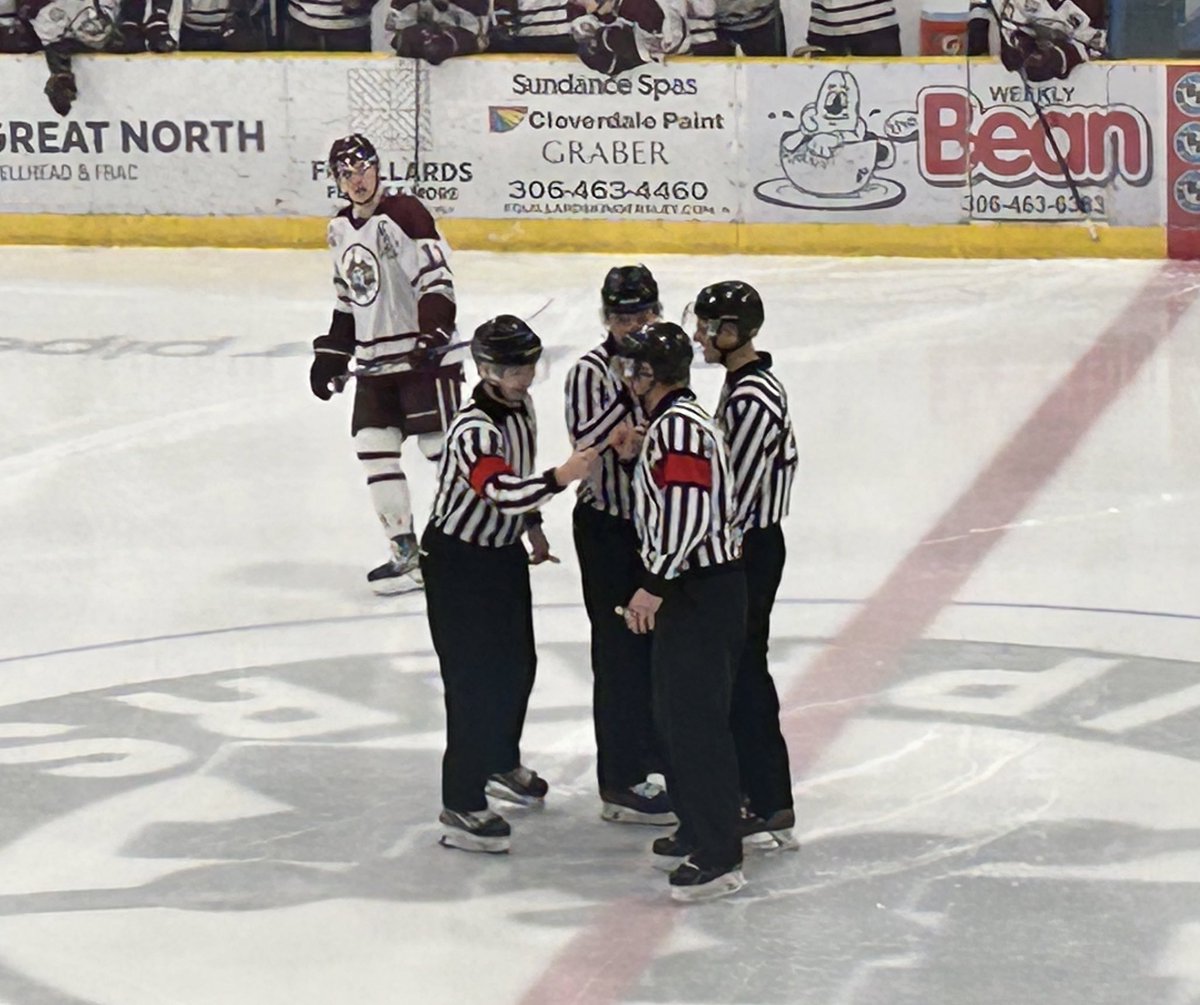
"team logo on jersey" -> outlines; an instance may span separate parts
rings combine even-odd
[[[353,244],[343,253],[341,261],[341,270],[347,285],[350,298],[357,306],[369,306],[378,297],[380,269],[378,260],[373,252],[362,244]]]

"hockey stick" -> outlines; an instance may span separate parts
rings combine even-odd
[[[1090,209],[1086,207],[1077,182],[1073,175],[1045,114],[1037,89],[1030,81],[1022,60],[1016,71],[1024,84],[1026,93],[1033,107],[1078,210],[1083,216],[1090,238],[1094,243],[1100,240]],[[993,0],[985,0],[986,4],[1003,35],[1003,23]]]
[[[372,363],[356,367],[345,374],[333,378],[330,382],[336,393],[341,393],[352,378],[360,377],[368,377],[388,372],[388,367],[392,366],[394,361],[390,361],[386,364]],[[425,361],[437,360],[454,350],[470,346],[470,340],[463,340],[428,349],[415,349],[400,355],[404,356],[420,354]],[[418,368],[410,366],[410,371],[394,371],[398,373],[410,372]]]
[[[353,369],[332,379],[329,383],[336,393],[341,393],[350,381],[357,376],[372,376],[383,372],[389,364],[367,364]],[[471,340],[460,340],[429,349],[415,349],[400,355],[414,355],[419,353],[426,360],[437,360],[455,350],[471,346]],[[533,320],[554,303],[554,298],[550,298],[525,320]]]
[[[411,60],[414,77],[414,100],[413,163],[414,177],[412,187],[412,194],[416,196],[421,180],[421,130],[422,108],[422,59],[414,55]],[[418,24],[421,24],[421,0],[418,1]]]

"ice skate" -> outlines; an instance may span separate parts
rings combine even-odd
[[[601,818],[609,822],[663,826],[675,825],[679,822],[673,810],[669,796],[663,787],[653,782],[645,781],[626,789],[618,790],[602,790],[601,795],[602,803]]]
[[[498,800],[524,806],[541,805],[548,791],[548,784],[532,770],[522,765],[511,771],[491,775],[485,784],[485,794]]]
[[[396,536],[392,541],[392,559],[369,572],[367,579],[375,593],[383,596],[398,595],[423,589],[423,580],[419,565],[419,547],[414,534]]]
[[[664,871],[671,872],[681,865],[693,849],[680,839],[677,833],[655,839],[652,845],[652,865],[656,868]]]
[[[743,848],[762,851],[785,850],[794,850],[799,848],[799,843],[792,831],[795,824],[794,809],[785,809],[777,811],[765,819],[754,814],[744,808],[739,824],[739,833],[742,839]]]
[[[472,852],[505,853],[510,849],[511,828],[505,819],[489,809],[477,812],[460,812],[444,808],[439,817],[444,830],[438,842],[443,846]]]
[[[671,873],[669,878],[671,897],[677,901],[691,903],[715,899],[733,894],[745,886],[746,881],[741,871],[741,863],[728,867],[703,867],[698,865],[689,857]]]

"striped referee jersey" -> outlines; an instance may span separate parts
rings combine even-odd
[[[597,447],[602,450],[599,462],[588,476],[581,480],[577,493],[578,500],[610,515],[626,519],[633,519],[633,501],[631,467],[621,461],[614,450],[604,448],[608,435],[624,421],[641,422],[641,411],[609,366],[615,351],[615,342],[610,336],[603,344],[583,355],[571,368],[565,381],[565,408],[568,433],[575,450]]]
[[[343,5],[342,0],[288,0],[287,7],[288,15],[298,21],[312,28],[329,31],[337,31],[365,27],[371,23],[371,11],[369,6],[360,10],[348,11]]]
[[[494,548],[515,544],[529,524],[540,523],[540,514],[533,512],[563,489],[556,482],[553,469],[534,475],[536,447],[536,420],[531,400],[526,396],[524,403],[515,407],[505,405],[489,396],[481,382],[450,424],[438,470],[438,483],[430,525],[447,535],[476,546]]]
[[[727,375],[715,414],[715,422],[725,438],[732,473],[736,526],[740,531],[771,526],[780,522],[788,514],[792,487],[798,463],[798,452],[789,410],[786,390],[771,370],[771,355],[764,352],[758,358]]]
[[[496,30],[515,40],[524,39],[549,39],[566,44],[572,42],[570,23],[573,17],[568,0],[495,0],[493,7],[493,17]]]
[[[861,34],[898,25],[896,6],[892,0],[812,0],[809,32],[822,36],[841,37]]]
[[[726,564],[741,558],[740,536],[733,522],[733,496],[728,460],[722,439],[712,419],[699,405],[690,389],[683,388],[669,392],[656,408],[648,427],[634,478],[635,519],[639,535],[642,560],[648,574],[644,584],[649,592],[661,597],[668,583],[689,571]]]

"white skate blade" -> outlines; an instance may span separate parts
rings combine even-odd
[[[720,898],[737,892],[745,886],[746,882],[741,870],[734,870],[700,886],[671,886],[671,896],[673,900],[683,903],[696,903]]]
[[[533,796],[523,796],[498,783],[489,780],[485,785],[485,796],[510,806],[533,808],[539,808],[544,807],[544,800]]]
[[[394,577],[383,580],[378,580],[370,584],[374,593],[379,596],[396,596],[423,590],[423,582],[410,574]]]
[[[768,852],[782,850],[795,850],[799,849],[799,843],[790,829],[769,832],[761,832],[747,836],[742,839],[743,849],[759,852]]]
[[[614,823],[647,825],[654,826],[673,826],[678,824],[678,818],[673,812],[661,813],[646,813],[616,804],[604,802],[602,807],[600,815],[603,820]]]
[[[473,852],[496,854],[507,853],[510,849],[510,837],[506,836],[494,837],[483,837],[455,828],[446,828],[438,842],[444,847]]]

